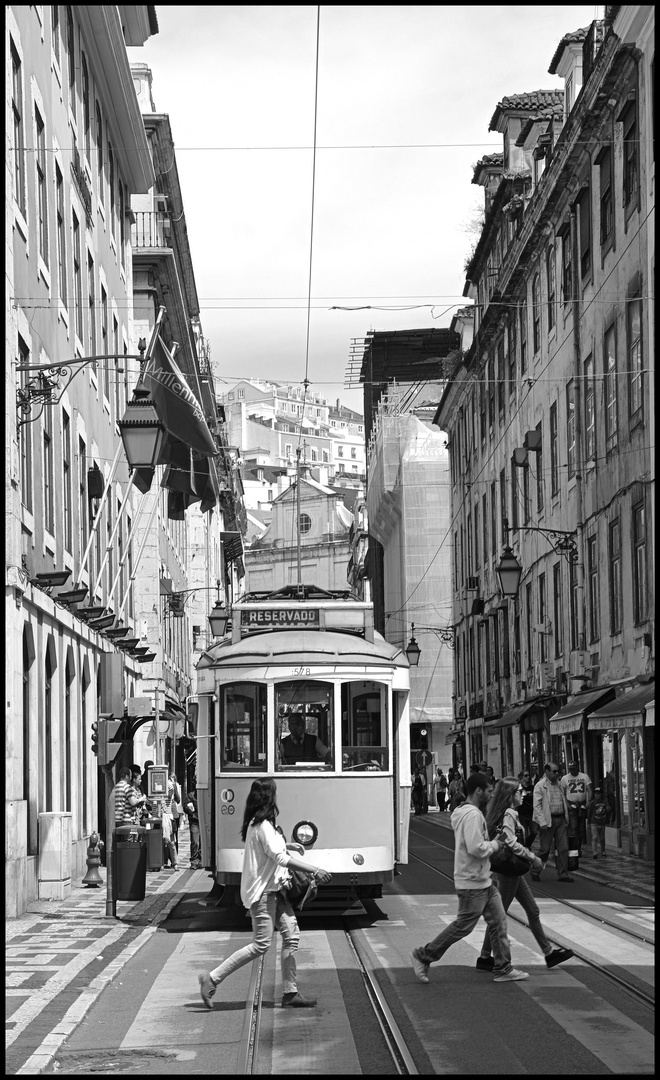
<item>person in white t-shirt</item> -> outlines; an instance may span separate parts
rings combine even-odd
[[[299,942],[299,927],[287,894],[290,878],[288,867],[308,872],[320,883],[328,883],[332,874],[287,851],[283,835],[277,831],[275,823],[278,813],[275,782],[269,777],[253,781],[246,803],[241,835],[245,843],[240,891],[241,899],[251,915],[253,938],[250,944],[239,949],[213,970],[198,976],[202,999],[208,1008],[214,1008],[211,1000],[218,984],[234,971],[267,952],[276,929],[280,931],[282,938],[281,968],[282,972],[282,1007],[315,1007],[317,1000],[305,998],[297,989],[296,953]]]
[[[568,773],[561,778],[560,785],[565,793],[568,805],[569,816],[568,829],[570,835],[578,838],[578,850],[581,855],[582,843],[587,841],[586,826],[587,807],[591,799],[592,790],[590,777],[579,769],[578,761],[572,761],[568,767]]]

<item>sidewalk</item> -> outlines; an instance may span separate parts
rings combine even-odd
[[[117,918],[106,917],[105,868],[99,868],[104,883],[96,888],[83,886],[81,877],[73,882],[70,896],[61,901],[36,901],[30,904],[26,913],[5,923],[6,945],[5,1002],[6,1030],[6,1074],[33,1074],[45,1071],[59,1048],[81,1021],[102,992],[120,973],[128,962],[149,940],[183,896],[190,891],[211,891],[212,880],[207,871],[189,869],[190,835],[186,824],[180,831],[178,869],[147,872],[145,898],[141,901],[117,901]]]
[[[623,853],[617,849],[608,850],[606,859],[592,860],[591,844],[585,846],[579,864],[579,869],[571,872],[573,876],[585,878],[636,896],[642,897],[654,902],[655,898],[655,864]],[[435,825],[451,830],[450,817],[448,812],[440,812],[434,807],[430,807],[426,819]]]

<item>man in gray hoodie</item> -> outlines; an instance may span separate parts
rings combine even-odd
[[[503,842],[498,840],[489,841],[484,812],[492,795],[493,786],[489,777],[482,772],[470,775],[467,781],[467,800],[453,811],[450,821],[455,834],[454,882],[458,898],[458,917],[429,943],[412,950],[411,957],[414,974],[420,982],[428,983],[429,964],[438,961],[452,945],[470,934],[482,915],[491,931],[494,960],[494,982],[520,981],[529,977],[527,973],[512,967],[506,916],[498,889],[491,879],[490,856],[498,851]]]

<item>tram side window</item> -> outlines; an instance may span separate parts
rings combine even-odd
[[[317,769],[326,771],[332,768],[334,745],[333,686],[328,683],[308,680],[283,682],[275,685],[276,739],[276,769],[281,770],[298,769],[307,771]]]
[[[266,724],[267,698],[265,685],[246,683],[236,683],[223,688],[222,694],[221,731],[222,742],[221,749],[221,767],[225,770],[253,770],[266,771]]]
[[[389,769],[389,748],[387,742],[387,686],[371,681],[357,681],[341,685],[342,729],[342,771],[380,771]]]

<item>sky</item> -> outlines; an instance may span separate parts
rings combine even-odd
[[[561,37],[603,16],[602,6],[380,6],[156,5],[159,33],[129,53],[129,60],[151,67],[155,108],[170,117],[204,335],[210,344],[218,394],[231,390],[239,378],[252,377],[297,385],[309,380],[309,390],[362,412],[362,391],[345,387],[351,345],[369,332],[449,326],[455,309],[466,304],[464,263],[475,237],[469,226],[483,209],[483,189],[471,183],[474,165],[484,155],[502,150],[502,137],[487,127],[502,96],[564,85],[547,71]]]

